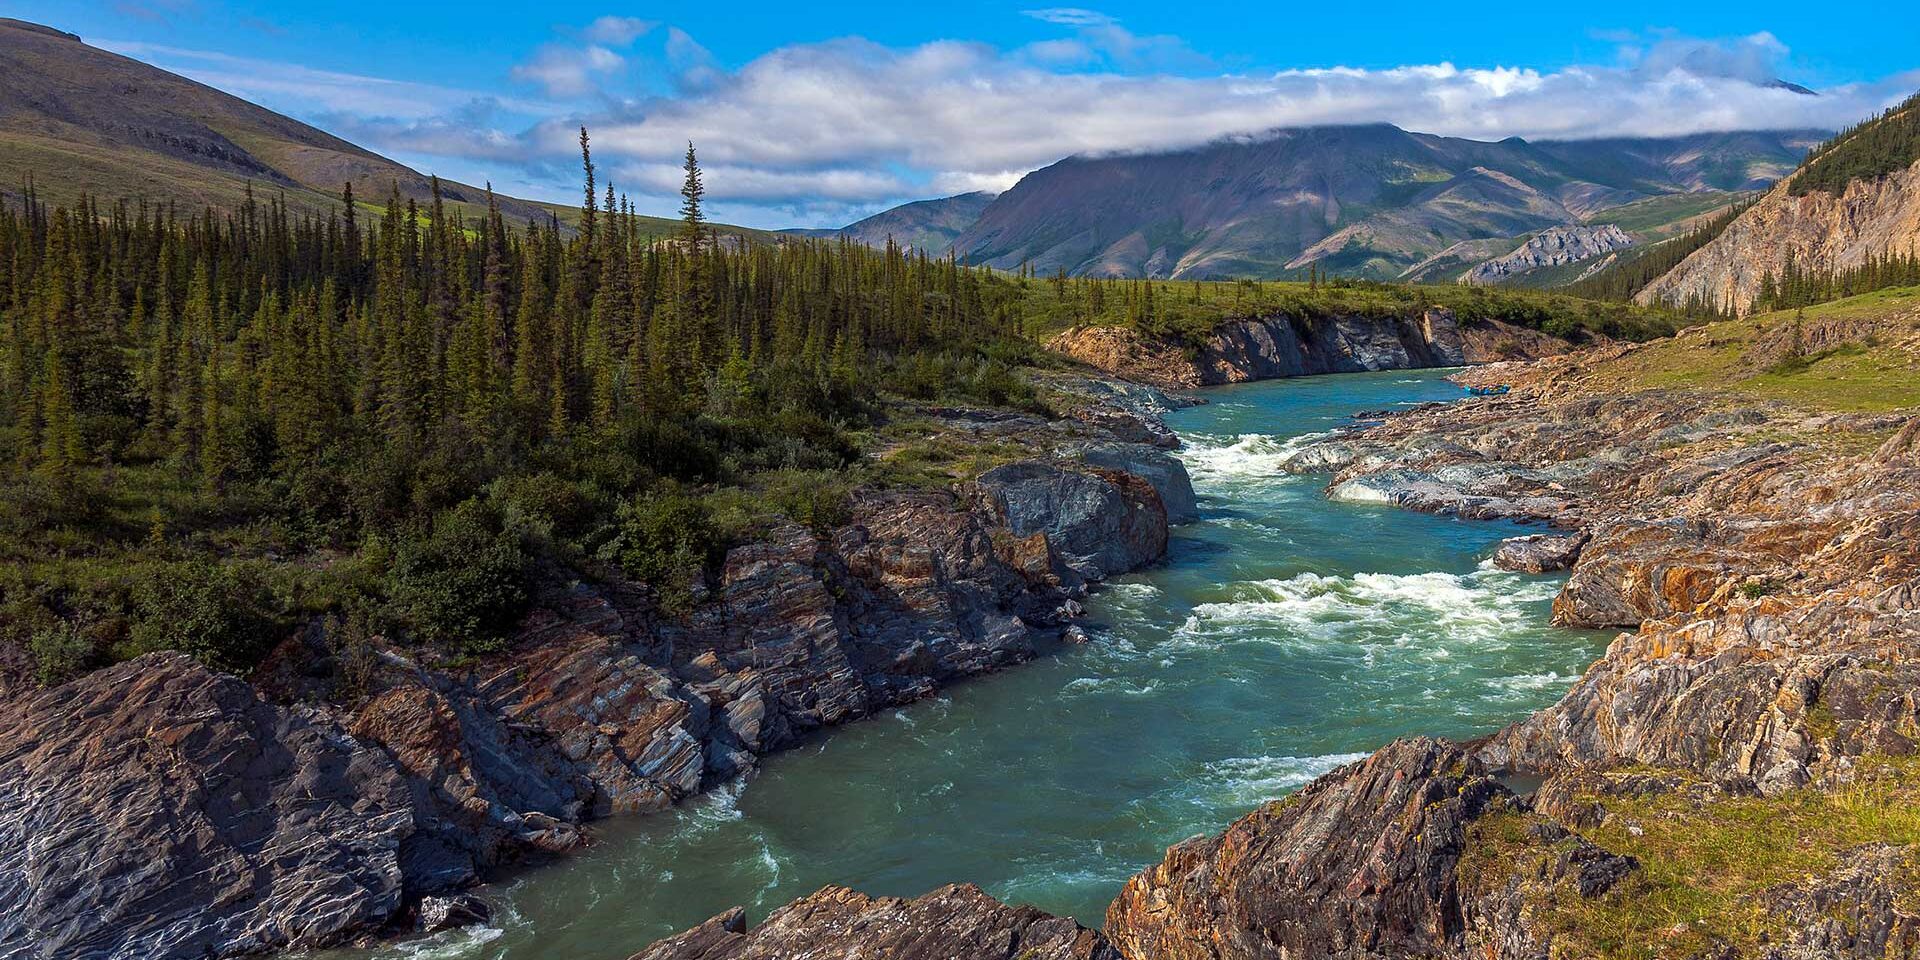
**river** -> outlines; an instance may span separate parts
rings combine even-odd
[[[654,940],[741,904],[752,919],[830,882],[877,894],[916,896],[946,882],[974,881],[996,896],[1075,917],[1094,927],[1123,882],[1185,837],[1217,830],[1255,806],[1404,734],[1482,734],[1556,699],[1603,647],[1605,635],[1548,626],[1549,603],[1560,581],[1493,571],[1482,562],[1513,524],[1461,521],[1323,498],[1324,478],[1283,476],[1273,465],[1290,442],[1336,427],[1355,411],[1460,396],[1436,371],[1313,377],[1207,390],[1208,404],[1169,415],[1201,499],[1202,521],[1176,530],[1167,563],[1108,584],[1092,603],[1096,639],[770,757],[758,777],[711,793],[668,815],[601,822],[590,852],[481,890],[497,907],[494,924],[387,949],[373,956],[493,960],[620,960]]]

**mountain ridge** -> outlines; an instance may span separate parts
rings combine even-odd
[[[1517,138],[1488,142],[1409,132],[1387,123],[1285,129],[1261,138],[1236,138],[1180,151],[1098,157],[1072,156],[1030,174],[995,201],[954,245],[963,261],[1008,269],[1027,263],[1040,272],[1192,278],[1211,276],[1288,276],[1312,268],[1389,280],[1460,241],[1512,237],[1515,243],[1548,227],[1593,222],[1594,214],[1663,195],[1755,189],[1786,175],[1819,134],[1812,131],[1748,131],[1680,137],[1531,142]]]
[[[122,199],[173,202],[190,211],[205,205],[232,211],[244,203],[250,189],[257,194],[281,193],[293,211],[323,215],[338,210],[343,186],[351,181],[357,202],[382,205],[396,184],[404,198],[423,203],[431,198],[433,177],[326,131],[162,68],[85,43],[78,35],[29,21],[0,17],[0,104],[0,168],[31,179],[36,193],[46,200],[69,204],[84,192],[110,202]],[[578,214],[577,207],[495,194],[494,199],[510,223],[557,217],[565,224]],[[441,178],[442,199],[470,217],[486,211],[487,189]],[[643,230],[666,234],[677,221],[642,217]],[[772,234],[721,225],[721,233],[771,240]],[[0,197],[14,196],[24,182],[0,183]]]

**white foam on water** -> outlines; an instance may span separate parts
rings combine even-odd
[[[1556,588],[1549,582],[1527,582],[1514,577],[1438,572],[1402,574],[1361,573],[1348,577],[1330,577],[1308,572],[1290,578],[1243,582],[1232,587],[1233,599],[1197,605],[1184,625],[1175,631],[1176,638],[1297,642],[1303,639],[1331,640],[1357,633],[1375,637],[1386,631],[1402,634],[1397,646],[1419,645],[1422,635],[1481,643],[1502,643],[1512,633],[1536,625],[1537,614],[1525,605],[1551,597]],[[1435,646],[1432,656],[1451,656],[1444,647]]]
[[[1120,676],[1104,676],[1100,677],[1082,677],[1069,681],[1062,689],[1063,695],[1074,697],[1119,695],[1136,697],[1151,695],[1160,689],[1160,680],[1150,679],[1143,682]]]
[[[1541,673],[1521,674],[1488,679],[1488,684],[1496,689],[1495,696],[1503,698],[1525,695],[1530,695],[1552,688],[1565,688],[1570,686],[1578,679],[1578,675],[1564,675],[1556,671],[1549,671]]]
[[[1279,439],[1267,434],[1247,433],[1233,438],[1203,437],[1196,438],[1176,454],[1185,462],[1197,485],[1203,488],[1212,482],[1279,477],[1285,475],[1282,466],[1291,455],[1309,443],[1332,435],[1329,431]]]
[[[1238,811],[1279,797],[1342,766],[1366,758],[1366,753],[1341,753],[1307,757],[1289,756],[1266,756],[1231,758],[1208,763],[1205,767],[1210,787],[1206,799],[1212,806]]]

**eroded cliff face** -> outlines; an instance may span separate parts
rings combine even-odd
[[[1800,271],[1825,272],[1850,269],[1889,253],[1906,255],[1920,239],[1920,165],[1877,180],[1855,180],[1838,197],[1818,190],[1792,197],[1787,181],[1773,188],[1764,199],[1729,225],[1723,234],[1642,291],[1637,298],[1641,303],[1684,303],[1695,297],[1714,305],[1730,304],[1739,311],[1749,310],[1767,272],[1781,278],[1790,255]]]
[[[1474,744],[1403,741],[1247,817],[1218,837],[1185,842],[1131,882],[1109,912],[1108,934],[1130,959],[1295,960],[1322,957],[1538,957],[1595,955],[1609,942],[1633,942],[1663,955],[1785,958],[1910,956],[1920,944],[1913,904],[1920,893],[1920,837],[1898,818],[1920,793],[1912,762],[1920,743],[1920,417],[1827,413],[1671,390],[1623,393],[1586,380],[1580,356],[1478,374],[1519,385],[1510,396],[1421,409],[1302,448],[1290,468],[1332,474],[1329,492],[1449,514],[1541,520],[1574,531],[1502,550],[1513,563],[1573,560],[1573,574],[1554,607],[1565,622],[1629,626],[1558,704]],[[1647,919],[1687,897],[1704,906],[1680,923]]]
[[[611,573],[598,582],[551,575],[509,650],[471,663],[431,661],[415,648],[342,649],[317,625],[282,644],[250,682],[209,672],[182,655],[152,655],[0,707],[0,792],[15,813],[0,822],[0,956],[47,958],[219,957],[326,944],[407,928],[423,896],[462,889],[507,863],[565,853],[584,843],[592,817],[659,810],[739,774],[809,733],[928,696],[950,683],[1032,659],[1072,626],[1088,583],[1155,561],[1166,549],[1169,506],[1190,513],[1193,495],[1183,468],[1153,443],[1155,428],[1092,389],[1093,403],[1065,422],[994,412],[936,411],[962,428],[1021,437],[1038,458],[1004,466],[954,489],[858,493],[847,525],[822,534],[788,522],[729,552],[703,603],[686,618],[663,615],[648,589]],[[1047,957],[1102,958],[1097,938],[1029,911],[1009,911],[978,932],[986,940],[1013,930]],[[875,916],[962,908],[873,903],[858,908]],[[356,656],[368,663],[353,688],[339,665]]]
[[[1107,373],[1163,387],[1180,389],[1316,374],[1441,367],[1551,355],[1572,348],[1567,342],[1524,328],[1489,320],[1459,321],[1449,309],[1433,307],[1418,318],[1347,316],[1308,320],[1284,315],[1231,321],[1218,325],[1196,351],[1170,340],[1147,338],[1128,327],[1077,327],[1053,337],[1047,348]]]

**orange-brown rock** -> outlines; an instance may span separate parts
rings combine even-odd
[[[1096,932],[1029,907],[1003,905],[970,884],[947,886],[916,899],[875,898],[841,887],[827,887],[777,910],[750,932],[738,907],[682,934],[656,943],[631,960],[964,960],[1122,960],[1119,954]]]

